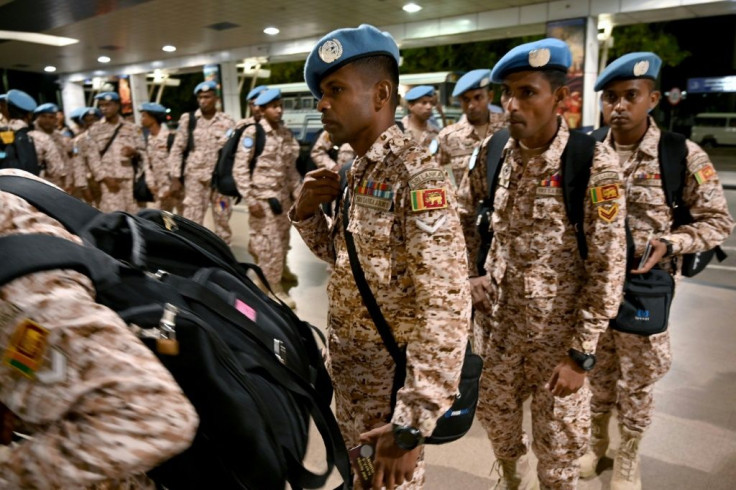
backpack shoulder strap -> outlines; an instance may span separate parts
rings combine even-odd
[[[99,215],[100,211],[54,187],[38,180],[14,175],[1,175],[0,180],[0,190],[10,193],[22,198],[45,214],[57,220],[71,233],[79,235],[94,218]]]
[[[168,134],[166,148],[167,146],[167,152],[170,152],[174,142],[176,135],[176,133],[172,131]]]
[[[682,196],[687,174],[687,160],[688,152],[685,137],[679,134],[662,130],[658,146],[660,168],[662,183],[667,203],[673,209],[673,229],[693,220],[689,211],[682,201]]]
[[[506,127],[494,133],[488,144],[486,159],[486,176],[489,193],[487,197],[490,206],[492,206],[495,194],[497,179],[500,169],[503,151],[510,136],[509,130]]]
[[[601,126],[601,127],[591,132],[590,134],[595,140],[599,142],[603,142],[606,138],[609,132],[610,127],[606,126]]]
[[[575,228],[579,251],[582,258],[587,259],[588,250],[584,232],[584,201],[587,188],[590,177],[596,142],[595,138],[578,131],[570,131],[570,136],[562,157],[563,196],[567,215],[570,222]]]

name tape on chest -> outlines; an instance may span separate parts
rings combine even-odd
[[[355,204],[361,206],[382,211],[388,211],[392,208],[394,194],[390,185],[384,182],[379,182],[368,180],[364,180],[354,189],[354,200]]]
[[[416,212],[421,211],[435,209],[447,208],[447,201],[446,190],[443,188],[437,188],[435,189],[423,189],[411,191],[411,199],[412,211]]]
[[[26,377],[33,378],[36,372],[41,365],[43,361],[47,346],[49,331],[37,323],[27,318],[19,323],[10,340],[3,357],[3,364],[4,364],[18,371]]]
[[[617,199],[620,196],[618,184],[609,184],[607,185],[594,187],[590,189],[590,196],[593,204],[598,204],[600,203]]]

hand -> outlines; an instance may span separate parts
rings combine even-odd
[[[554,369],[551,377],[546,386],[549,391],[556,397],[565,397],[578,391],[583,385],[585,380],[586,374],[572,359],[566,356]]]
[[[118,181],[117,180],[113,178],[107,177],[102,180],[102,183],[106,186],[109,191],[115,193],[119,191],[120,190],[120,186]]]
[[[374,465],[375,469],[372,490],[380,490],[385,486],[386,490],[393,490],[398,486],[412,479],[420,453],[421,445],[409,452],[396,446],[393,431],[392,424],[389,423],[360,435],[361,442],[372,444],[375,448]]]
[[[182,182],[180,178],[176,177],[172,177],[171,179],[170,188],[170,193],[172,194],[176,193],[180,191],[182,187]]]
[[[492,305],[491,298],[492,290],[490,282],[490,278],[488,274],[481,276],[473,277],[469,279],[471,293],[473,306],[477,310],[488,315],[490,315],[492,311]]]
[[[665,243],[663,243],[657,239],[651,240],[652,250],[650,255],[646,262],[640,268],[631,270],[631,274],[643,274],[647,272],[653,268],[665,255],[667,251],[667,247]]]
[[[248,206],[250,216],[254,218],[260,219],[265,217],[265,213],[263,209],[259,203],[255,203],[257,204],[252,204]]]
[[[121,153],[124,157],[128,158],[132,158],[136,156],[138,152],[137,151],[137,150],[131,147],[126,146],[122,148]]]
[[[296,201],[295,208],[295,217],[297,221],[301,221],[310,217],[319,211],[321,203],[327,203],[332,201],[339,195],[340,189],[340,177],[337,172],[323,168],[307,173]]]

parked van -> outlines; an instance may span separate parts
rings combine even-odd
[[[713,147],[719,145],[736,145],[736,113],[701,113],[696,116],[691,135],[691,140],[705,147]]]

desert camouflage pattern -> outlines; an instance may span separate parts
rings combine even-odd
[[[693,223],[672,230],[673,217],[662,187],[658,148],[661,132],[650,116],[648,129],[636,150],[622,163],[627,191],[627,218],[635,244],[637,258],[642,255],[650,234],[655,238],[664,238],[673,242],[673,255],[709,250],[722,243],[732,231],[734,223],[729,213],[722,186],[714,170],[711,178],[698,183],[699,171],[713,166],[708,156],[698,145],[688,140],[687,176],[682,198],[695,218]],[[671,362],[669,331],[647,337],[610,330],[599,341],[598,362],[590,377],[592,396],[591,408],[595,412],[608,412],[616,405],[620,422],[632,431],[644,432],[651,423],[654,410],[654,384],[668,372]],[[668,256],[659,263],[660,268],[672,271],[672,260]],[[610,131],[604,143],[614,148],[613,136]]]
[[[433,164],[426,150],[416,146],[396,125],[386,130],[362,157],[356,159],[348,173],[350,195],[349,226],[366,279],[399,345],[407,348],[407,377],[404,387],[398,392],[396,409],[390,421],[396,424],[415,427],[425,436],[432,434],[438,418],[450,407],[457,388],[469,330],[471,304],[466,272],[465,246],[457,213],[454,191],[440,168]],[[338,418],[348,448],[357,445],[359,433],[387,422],[390,411],[390,395],[394,364],[385,348],[354,281],[345,244],[341,211],[332,210],[336,220],[328,220],[322,212],[306,220],[294,223],[306,243],[315,254],[332,265],[333,269],[327,288],[329,302],[328,321],[328,347]],[[445,189],[447,207],[412,211],[411,192],[424,189]],[[390,192],[382,199],[365,200],[358,186],[368,181],[384,185]],[[424,476],[419,470],[409,488],[418,488]]]
[[[161,124],[158,135],[149,134],[146,144],[146,148],[148,167],[146,170],[146,182],[154,195],[155,200],[151,205],[152,207],[171,212],[176,208],[178,214],[182,215],[182,203],[183,199],[182,192],[171,193],[171,181],[169,159],[168,139],[171,132],[165,124]]]
[[[134,170],[131,160],[123,155],[123,148],[132,148],[138,152],[145,169],[146,163],[145,143],[140,128],[119,116],[118,122],[114,124],[109,122],[104,118],[92,125],[88,131],[90,136],[99,150],[97,155],[92,154],[90,165],[93,177],[100,185],[101,195],[99,209],[104,212],[110,212],[119,210],[136,213],[139,207],[133,196]],[[112,137],[118,124],[121,128],[103,157],[100,154]],[[117,185],[118,189],[111,189],[102,179],[113,179]]]
[[[57,149],[58,153],[64,161],[66,169],[66,184],[64,189],[69,190],[73,188],[74,184],[74,175],[73,166],[71,161],[72,149],[72,139],[68,136],[58,129],[54,129],[54,131],[49,135]]]
[[[229,222],[232,211],[232,200],[227,196],[221,195],[210,187],[212,173],[217,162],[218,152],[226,141],[228,133],[235,125],[233,118],[224,112],[218,112],[210,119],[204,118],[199,108],[193,114],[197,120],[193,133],[193,148],[187,157],[184,173],[184,184],[183,217],[203,225],[206,210],[210,204],[212,208],[215,233],[229,244],[232,236]],[[176,137],[169,156],[170,175],[175,178],[182,177],[181,165],[183,153],[186,148],[189,137],[188,133],[189,113],[184,113],[180,118]]]
[[[237,147],[233,169],[233,176],[239,192],[249,206],[258,206],[266,213],[263,218],[249,217],[250,230],[249,249],[256,258],[270,284],[277,285],[281,282],[288,246],[290,223],[287,213],[300,186],[301,177],[296,168],[299,147],[290,130],[282,126],[275,129],[263,118],[258,122],[266,134],[265,146],[262,153],[257,159],[252,175],[248,164],[255,150],[256,126],[250,126],[245,130]],[[269,199],[275,199],[279,201],[282,210],[280,214],[276,214],[269,204]]]
[[[60,187],[64,188],[66,181],[67,169],[65,163],[49,135],[40,131],[32,130],[28,133],[33,142],[37,156],[38,162],[42,169],[40,176]],[[18,119],[11,119],[7,124],[8,128],[13,131],[17,131],[23,128],[29,127],[26,122]]]
[[[134,335],[114,312],[94,301],[95,291],[89,278],[70,270],[57,270],[27,275],[0,287],[0,343],[4,353],[18,324],[28,317],[49,331],[45,360],[33,378],[26,377],[14,368],[0,363],[0,401],[20,419],[17,429],[33,437],[3,449],[0,461],[0,488],[34,488],[156,488],[143,473],[187,448],[193,439],[198,420],[196,413],[169,373]],[[59,236],[80,243],[80,239],[70,234],[57,222],[14,195],[0,192],[0,234],[37,233]],[[1,174],[30,175],[17,170],[1,170]],[[67,361],[64,368],[58,359]]]
[[[452,174],[456,188],[459,187],[467,174],[470,161],[475,148],[481,144],[482,140],[476,132],[473,125],[468,122],[467,118],[464,117],[459,121],[440,130],[438,137],[439,143],[439,150],[437,156],[438,164]],[[489,118],[489,124],[486,136],[491,135],[505,126],[505,118],[504,114],[490,113]]]
[[[407,115],[402,118],[402,124],[406,134],[412,138],[415,144],[421,146],[431,152],[430,148],[432,141],[437,139],[440,131],[438,127],[434,126],[431,122],[427,122],[427,127],[419,134],[415,133],[411,128],[410,123],[410,115]]]
[[[584,202],[584,230],[589,253],[584,261],[579,252],[574,230],[567,217],[561,187],[554,191],[539,191],[561,168],[561,157],[569,137],[567,124],[561,119],[558,133],[547,150],[523,163],[517,140],[511,138],[505,148],[491,223],[495,234],[485,268],[491,275],[493,311],[489,322],[475,322],[476,349],[484,356],[484,367],[477,415],[488,432],[497,458],[514,459],[525,452],[525,437],[521,428],[522,401],[532,394],[533,449],[539,460],[538,475],[542,486],[552,488],[575,488],[579,468],[575,460],[585,452],[589,435],[589,392],[586,387],[565,398],[554,398],[545,387],[556,365],[566,357],[569,348],[585,352],[594,352],[600,335],[618,311],[625,272],[626,246],[624,229],[625,203],[623,191],[596,205],[588,192]],[[622,173],[616,155],[610,148],[597,143],[588,188],[597,187],[602,176],[621,189]],[[486,176],[486,162],[482,158],[473,171]],[[479,194],[472,197],[477,202],[486,195]]]
[[[86,187],[90,192],[89,195],[90,199],[88,203],[99,208],[101,194],[100,185],[94,178],[92,172],[92,166],[91,162],[99,158],[100,149],[90,135],[88,130],[86,130],[73,138],[72,163],[75,187],[80,188]]]
[[[341,167],[355,158],[355,153],[350,145],[346,143],[339,147],[337,155],[337,161],[333,160],[328,152],[335,146],[331,140],[329,133],[323,130],[314,145],[310,153],[311,158],[317,168],[326,168],[330,170],[338,171]]]

